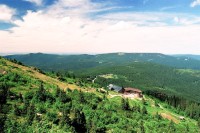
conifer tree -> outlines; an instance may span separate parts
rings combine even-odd
[[[85,133],[87,131],[86,128],[86,121],[85,114],[82,112],[76,109],[75,110],[75,117],[72,122],[72,124],[76,131],[79,132]]]
[[[189,126],[190,125],[186,124],[186,132],[189,132],[190,128],[189,130]]]
[[[121,102],[122,110],[129,110],[130,108],[129,102],[128,99],[126,99],[122,98]]]
[[[142,120],[140,123],[140,129],[141,133],[145,133],[144,122]]]
[[[200,117],[198,120],[198,126],[200,130]]]
[[[142,114],[148,114],[147,110],[145,106],[144,105],[141,111]]]
[[[24,104],[23,113],[26,114],[27,114],[28,108],[30,104],[28,99],[24,99]]]
[[[171,120],[168,127],[169,130],[168,131],[169,133],[177,131],[176,130],[174,124],[173,120],[172,122]]]
[[[34,105],[30,105],[28,109],[27,116],[27,121],[29,125],[31,125],[33,120],[34,120],[35,116],[35,106]]]
[[[0,133],[4,133],[4,128],[6,127],[4,127],[7,117],[8,116],[4,115],[0,114]]]
[[[71,124],[71,121],[69,117],[69,112],[70,112],[68,108],[66,107],[64,107],[62,113],[63,115],[61,119],[61,126],[66,126]]]
[[[82,91],[81,93],[80,91],[79,95],[78,99],[79,97],[79,102],[81,103],[85,103],[84,93]]]
[[[20,116],[21,113],[16,104],[14,104],[13,109],[13,111],[14,115],[19,116]]]
[[[58,97],[59,97],[61,90],[57,85],[55,96]]]
[[[64,103],[71,101],[71,98],[66,94],[67,93],[62,90],[60,90],[59,96],[59,100]]]
[[[23,98],[22,93],[19,93],[19,98],[20,102],[23,102]]]
[[[46,98],[44,86],[42,82],[41,83],[39,89],[36,93],[36,98],[40,101],[46,101]]]
[[[9,88],[7,84],[5,83],[1,83],[0,86],[0,105],[5,104],[6,104],[7,100],[8,92],[9,92]]]

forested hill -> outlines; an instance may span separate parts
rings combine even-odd
[[[102,133],[111,132],[115,133],[120,132],[120,133],[135,132],[142,133],[155,132],[159,133],[168,132],[172,133],[177,132],[197,133],[200,129],[199,108],[198,104],[192,104],[188,103],[187,110],[183,111],[175,108],[166,103],[160,101],[156,99],[150,98],[147,94],[142,100],[134,99],[125,99],[119,96],[115,96],[117,93],[109,91],[100,92],[100,88],[95,87],[95,84],[84,82],[77,78],[66,78],[62,81],[55,75],[48,76],[42,73],[39,69],[31,67],[22,66],[20,62],[11,62],[0,57],[0,133],[7,133],[9,132],[14,133],[51,132],[70,133]],[[184,115],[184,121],[179,118]]]
[[[145,62],[145,63],[140,62],[136,62],[128,65],[115,66],[105,67],[99,67],[91,69],[86,70],[81,72],[77,72],[77,75],[85,77],[89,77],[93,78],[97,76],[95,82],[100,84],[104,86],[106,86],[113,83],[122,86],[138,87],[144,90],[155,90],[163,92],[170,94],[176,95],[200,102],[200,71],[194,70],[180,69],[176,69],[172,67],[169,67],[152,63]]]
[[[89,55],[85,54],[81,55],[60,55],[50,54],[34,53],[36,54],[31,53],[33,54],[18,55],[14,55],[6,56],[6,58],[16,59],[16,60],[20,61],[26,65],[35,66],[43,70],[51,71],[70,70],[76,70],[88,68],[91,68],[99,66],[114,66],[122,64],[137,62],[150,62],[180,68],[196,69],[200,69],[200,61],[187,57],[175,57],[157,53],[113,53],[107,54]]]
[[[190,58],[198,60],[200,60],[200,55],[196,55],[188,54],[180,54],[176,55],[172,55],[175,57],[181,57]]]

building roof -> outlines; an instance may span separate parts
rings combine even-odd
[[[124,88],[126,93],[126,91],[132,91],[136,92],[141,93],[142,91],[136,88],[132,88],[128,87],[129,88]]]
[[[115,90],[114,91],[118,92],[122,90],[122,87],[111,84],[107,87],[111,90]]]

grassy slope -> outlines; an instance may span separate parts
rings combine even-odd
[[[145,107],[147,108],[148,113],[152,115],[153,116],[154,116],[158,113],[160,115],[165,119],[171,121],[172,121],[177,124],[181,127],[183,128],[184,126],[188,124],[190,128],[195,130],[196,129],[195,127],[197,124],[198,123],[194,120],[187,117],[186,116],[185,120],[180,120],[180,118],[178,118],[182,115],[176,113],[169,109],[164,108],[165,104],[161,102],[159,102],[160,107],[155,105],[155,100],[147,96],[145,96],[146,103]],[[136,99],[134,100],[129,100],[130,104],[131,105],[138,104],[138,105],[142,106],[143,104],[141,100]],[[111,102],[112,100],[115,104],[117,104],[115,103],[120,104],[121,100],[121,97],[119,96],[117,96],[110,99]],[[114,94],[116,94],[115,92]]]
[[[47,84],[52,84],[56,86],[56,85],[60,87],[58,88],[64,89],[68,88],[75,89],[80,89],[80,87],[75,85],[76,84],[70,84],[62,82],[57,79],[47,76],[33,69],[35,68],[31,67],[28,67],[16,64],[11,62],[4,59],[1,59],[1,62],[6,62],[6,65],[4,65],[0,64],[0,68],[7,71],[9,73],[15,72],[26,77],[32,78],[33,79],[42,81]]]
[[[31,80],[30,85],[29,83],[27,84],[21,85],[23,84],[19,84],[15,87],[10,90],[13,91],[17,93],[22,92],[23,94],[29,91],[32,91],[32,89],[30,90],[29,88],[35,88],[35,89],[39,87],[39,81],[43,81],[45,84],[45,88],[54,88],[57,86],[58,86],[62,89],[70,88],[71,89],[81,89],[82,91],[86,91],[86,89],[84,89],[74,84],[70,84],[62,82],[58,80],[45,75],[38,72],[33,69],[34,68],[19,65],[6,60],[1,58],[0,61],[0,69],[3,70],[7,71],[7,73],[16,73],[23,77],[27,77],[26,78]],[[164,110],[159,107],[156,107],[154,104],[154,100],[146,96],[147,101],[147,105],[146,106],[148,111],[150,115],[154,116],[156,111],[157,112],[160,114],[163,113],[167,114],[172,118],[167,118],[170,119],[171,119],[182,127],[186,124],[189,124],[189,126],[192,130],[194,128],[196,131],[196,121],[187,118],[186,121],[179,121],[178,118],[179,115],[174,113],[169,110]],[[120,104],[121,102],[121,98],[119,97],[113,97],[115,98],[110,98],[109,101],[113,104]],[[130,103],[131,105],[136,103],[142,106],[142,102],[139,100],[130,100]],[[100,93],[95,91],[92,91],[93,93],[102,97],[104,96]],[[24,119],[20,117],[18,120],[19,121],[24,121]],[[54,109],[49,108],[49,112],[54,111]],[[11,100],[10,104],[14,104]],[[146,124],[150,124],[151,123],[146,122]],[[50,89],[49,91],[55,91]],[[87,91],[89,90],[90,92],[90,89],[87,89]],[[160,103],[161,105],[163,104],[161,103]],[[122,113],[124,112],[119,112]],[[57,128],[56,126],[55,129]]]

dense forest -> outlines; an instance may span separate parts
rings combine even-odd
[[[200,86],[200,73],[199,71],[178,69],[161,65],[151,63],[141,62],[137,62],[127,65],[116,66],[106,67],[98,67],[93,69],[89,69],[84,71],[80,71],[75,74],[83,78],[89,78],[94,79],[97,75],[97,80],[96,78],[95,82],[105,87],[109,85],[110,84],[116,84],[120,86],[131,87],[135,87],[144,90],[158,90],[165,93],[170,94],[175,94],[178,96],[184,97],[191,100],[198,102],[200,102],[200,92],[199,94]],[[102,75],[106,75],[109,74],[113,75],[113,77],[107,78],[102,76]]]
[[[112,83],[125,87],[134,87],[142,89],[147,95],[155,97],[173,107],[176,108],[176,112],[187,116],[197,120],[200,118],[200,106],[199,101],[200,96],[199,90],[200,82],[199,71],[189,70],[181,70],[156,64],[148,63],[141,63],[137,62],[129,65],[118,66],[112,67],[106,67],[102,68],[102,67],[92,69],[85,71],[80,74],[76,73],[81,77],[94,79],[96,77],[95,83],[97,83],[105,87]],[[105,75],[107,75],[112,75],[109,77]]]
[[[141,133],[156,132],[160,133],[167,132],[171,133],[175,132],[196,133],[199,131],[200,121],[199,122],[188,117],[183,121],[178,119],[178,117],[172,114],[178,114],[172,111],[178,111],[177,108],[165,109],[164,106],[171,106],[163,102],[149,97],[146,95],[144,99],[138,100],[125,99],[118,96],[112,98],[108,95],[115,93],[109,91],[105,93],[100,92],[98,87],[93,87],[98,85],[85,82],[81,82],[83,87],[78,86],[81,80],[75,77],[64,77],[60,79],[60,77],[53,77],[57,75],[50,76],[45,75],[36,69],[31,67],[22,66],[18,64],[10,62],[2,58],[0,60],[0,117],[0,132],[9,132],[14,133],[19,132],[23,133],[32,132],[75,132],[79,133],[88,132],[92,133],[97,132],[111,132],[118,133],[137,132]],[[162,116],[166,114],[170,115],[173,119],[168,119]],[[157,105],[163,106],[162,109]]]
[[[36,53],[32,53],[30,54],[18,55],[14,55],[4,56],[7,58],[11,59],[15,59],[27,65],[36,67],[46,71],[69,71],[73,70],[74,71],[82,69],[88,69],[96,67],[111,66],[121,65],[130,63],[139,62],[148,62],[155,63],[168,66],[185,69],[193,69],[200,70],[200,61],[195,59],[191,57],[183,56],[171,56],[158,53],[113,53],[103,54],[89,55],[85,54],[75,55],[62,55],[50,54]]]

